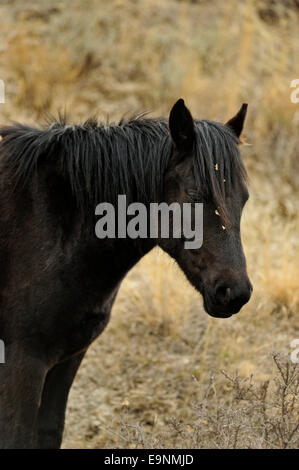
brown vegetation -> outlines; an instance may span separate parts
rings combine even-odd
[[[225,121],[236,112],[242,102],[250,103],[245,138],[252,145],[241,148],[249,172],[251,197],[244,214],[242,230],[249,272],[254,285],[254,295],[249,304],[234,318],[223,320],[209,318],[202,308],[200,298],[187,283],[173,262],[158,250],[151,253],[134,268],[124,282],[113,310],[111,323],[87,354],[70,395],[64,443],[64,447],[280,447],[298,447],[298,370],[290,361],[290,342],[299,335],[299,252],[298,243],[299,105],[290,101],[290,81],[298,77],[299,19],[298,1],[254,1],[123,0],[45,1],[38,2],[0,1],[0,78],[6,82],[6,103],[0,106],[0,121],[11,119],[30,122],[42,121],[45,111],[54,113],[66,109],[71,119],[78,121],[95,114],[104,119],[117,119],[126,113],[147,110],[166,116],[171,105],[178,97],[183,97],[195,116]]]

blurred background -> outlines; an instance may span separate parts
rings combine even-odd
[[[299,104],[291,101],[291,81],[299,77],[298,61],[299,45],[299,0],[192,0],[99,0],[45,1],[0,0],[0,77],[5,83],[5,104],[0,104],[0,122],[5,123],[11,119],[29,123],[43,123],[45,112],[66,111],[70,121],[79,122],[95,115],[101,120],[116,120],[136,112],[149,111],[155,116],[168,116],[169,108],[182,96],[195,117],[225,122],[235,114],[244,101],[249,104],[244,136],[250,145],[242,146],[242,153],[250,178],[250,197],[242,221],[242,234],[250,276],[254,286],[253,298],[237,316],[224,320],[209,318],[202,308],[202,300],[187,283],[173,261],[158,250],[153,251],[130,272],[123,284],[114,307],[111,321],[105,332],[91,347],[81,367],[70,395],[63,447],[115,447],[299,447],[298,424],[298,376],[290,359],[291,341],[299,336],[299,252],[298,248]]]

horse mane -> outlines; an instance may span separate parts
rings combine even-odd
[[[159,202],[163,191],[164,176],[174,148],[170,137],[166,120],[145,118],[144,116],[105,125],[91,119],[80,125],[69,125],[62,117],[43,127],[37,128],[17,123],[0,128],[0,153],[5,156],[15,188],[26,185],[43,162],[50,162],[54,165],[59,165],[63,173],[69,181],[78,205],[84,209],[90,208],[90,203],[95,207],[100,201],[115,202],[118,194],[126,194],[128,202]],[[193,169],[197,187],[203,197],[212,197],[216,206],[225,214],[225,193],[237,180],[246,179],[246,173],[238,149],[239,140],[227,126],[214,121],[202,120],[195,122],[196,139],[193,156]]]

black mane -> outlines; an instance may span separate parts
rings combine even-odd
[[[104,125],[90,120],[81,125],[67,125],[63,118],[43,128],[35,128],[17,123],[0,128],[0,153],[5,155],[16,188],[20,185],[26,185],[39,165],[44,161],[53,161],[53,165],[58,163],[69,181],[79,206],[85,208],[87,204],[95,207],[100,201],[115,202],[118,194],[126,194],[128,202],[159,202],[163,191],[163,180],[172,153],[173,145],[169,136],[167,121],[140,117],[114,124]],[[194,148],[193,167],[197,186],[204,197],[212,197],[216,205],[225,213],[225,191],[237,180],[247,178],[238,149],[238,140],[227,126],[213,121],[195,121],[196,135],[196,143]]]

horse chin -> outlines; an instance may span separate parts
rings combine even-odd
[[[206,310],[208,314],[214,318],[223,318],[221,319],[229,318],[233,315],[234,315],[233,313],[221,312],[214,312],[210,310],[211,311]]]

